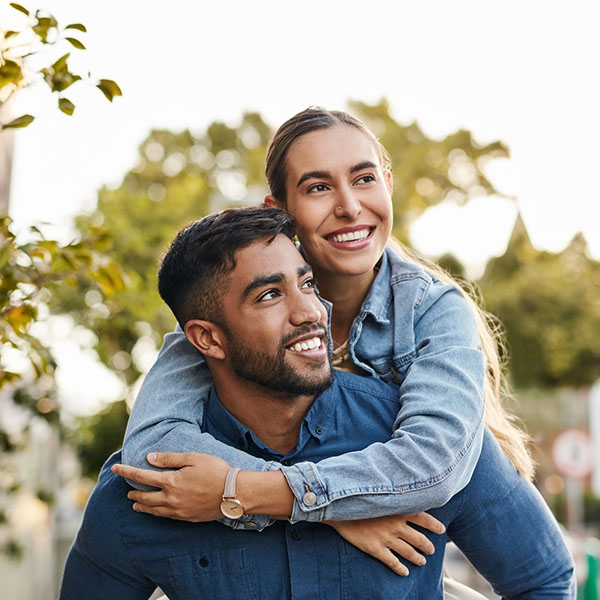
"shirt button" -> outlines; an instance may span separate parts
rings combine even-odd
[[[315,431],[317,435],[321,435],[323,431],[321,427],[319,426],[318,425],[315,429]]]
[[[293,531],[291,535],[292,539],[296,541],[299,541],[301,538],[301,534],[297,531]]]
[[[257,529],[257,525],[256,521],[252,520],[250,520],[245,524],[247,529]]]
[[[201,557],[198,562],[200,566],[204,568],[208,566],[209,562],[207,558],[205,557]]]
[[[311,491],[307,491],[303,496],[302,500],[305,505],[311,507],[315,505],[317,501],[317,497],[315,493]]]
[[[286,459],[282,461],[283,465],[286,466],[290,466],[292,464],[290,460],[288,459]]]

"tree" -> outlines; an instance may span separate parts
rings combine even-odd
[[[75,315],[78,322],[96,333],[98,340],[97,351],[103,362],[118,373],[131,386],[148,367],[139,359],[141,347],[154,349],[160,344],[163,334],[174,327],[175,320],[156,292],[157,261],[179,228],[187,222],[228,206],[261,203],[267,191],[263,172],[267,145],[272,131],[259,113],[245,113],[236,127],[215,121],[197,136],[189,132],[152,131],[139,148],[139,164],[127,174],[118,189],[100,189],[96,211],[75,220],[77,228],[85,238],[89,228],[101,224],[114,234],[113,260],[123,268],[128,281],[128,287],[106,300],[105,314],[111,314],[111,319],[103,318],[102,311],[74,310],[72,294],[67,292],[61,301],[61,309]],[[366,120],[389,150],[395,167],[394,211],[396,216],[395,233],[406,241],[409,225],[428,207],[445,200],[465,202],[475,194],[496,192],[482,172],[484,161],[508,154],[506,148],[498,142],[482,147],[476,144],[468,132],[458,132],[439,141],[427,138],[414,123],[404,126],[392,119],[386,100],[374,105],[352,102],[350,110]]]
[[[394,235],[404,243],[408,243],[408,233],[413,222],[428,208],[443,202],[453,202],[463,206],[473,197],[495,194],[496,190],[484,173],[485,165],[492,159],[509,156],[507,147],[499,140],[482,146],[474,141],[470,131],[460,130],[440,140],[429,139],[415,122],[405,125],[399,123],[391,116],[389,103],[384,99],[377,104],[371,105],[355,101],[350,103],[350,110],[363,119],[389,152],[394,170]]]
[[[518,218],[505,255],[490,261],[479,283],[488,308],[504,322],[511,358],[511,374],[515,387],[583,387],[591,385],[600,375],[600,342],[596,333],[600,330],[600,263],[588,257],[586,240],[579,233],[564,251],[555,254],[536,250],[531,243],[522,220]]]
[[[54,16],[38,9],[33,15],[28,9],[17,3],[9,3],[12,7],[26,17],[26,25],[19,30],[5,30],[0,28],[0,108],[21,90],[39,82],[44,82],[52,93],[57,95],[58,109],[67,115],[72,115],[75,109],[74,103],[66,97],[64,92],[74,84],[83,80],[82,76],[71,71],[68,64],[70,52],[57,56],[66,47],[80,51],[86,49],[80,38],[87,30],[82,23],[71,23],[62,28]],[[109,101],[122,94],[119,86],[112,80],[100,79],[95,85]],[[0,129],[19,128],[28,126],[36,118],[28,113],[0,124]],[[46,65],[40,67],[40,58]]]
[[[20,489],[21,479],[13,464],[11,454],[25,447],[30,440],[29,434],[32,422],[41,420],[55,426],[59,425],[59,409],[54,374],[56,365],[48,344],[41,340],[44,323],[54,307],[58,292],[68,288],[78,297],[90,290],[102,298],[109,297],[124,286],[120,270],[106,255],[110,247],[110,235],[98,228],[91,230],[85,239],[65,245],[44,237],[37,227],[31,227],[24,237],[27,241],[20,241],[10,228],[10,218],[0,216],[0,402],[5,416],[12,412],[13,420],[6,418],[0,421],[0,466],[6,475],[0,481],[0,497],[2,501],[0,513],[0,524],[8,522],[4,507],[6,499]],[[1,547],[10,555],[19,555],[19,545],[9,537]],[[38,489],[36,495],[46,501],[52,499],[47,490]]]
[[[10,525],[6,510],[12,496],[21,487],[22,478],[13,461],[14,455],[29,443],[32,424],[47,422],[57,429],[60,423],[55,376],[55,363],[48,341],[43,341],[44,326],[49,316],[57,307],[56,299],[63,296],[66,288],[71,289],[71,303],[74,309],[82,305],[82,298],[90,293],[103,301],[125,286],[121,271],[107,256],[111,241],[110,234],[98,227],[87,228],[86,236],[65,245],[48,238],[34,225],[18,236],[13,232],[8,215],[0,214],[0,408],[0,465],[3,475],[0,479],[0,525]],[[58,109],[69,116],[76,106],[62,93],[83,78],[70,70],[68,64],[69,52],[55,59],[51,55],[66,44],[78,50],[86,49],[79,38],[87,30],[81,23],[71,23],[61,29],[53,16],[37,10],[34,14],[19,4],[11,3],[13,8],[27,17],[27,24],[19,31],[0,29],[0,130],[27,127],[35,118],[27,114],[4,122],[6,105],[22,88],[44,81],[53,94],[58,94]],[[21,551],[18,541],[10,536],[10,528],[2,528],[0,542],[0,550],[12,557],[18,557]],[[115,81],[102,79],[96,85],[109,100],[122,93]],[[52,493],[39,486],[35,493],[41,501],[52,502]],[[0,211],[6,210],[5,203],[0,202]]]

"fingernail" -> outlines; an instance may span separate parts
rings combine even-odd
[[[423,556],[419,562],[420,567],[421,566],[425,565],[427,561],[426,560]]]
[[[149,462],[155,462],[157,459],[157,453],[151,453],[149,454],[148,454],[147,458]]]
[[[132,509],[135,511],[137,511],[138,510],[137,505],[137,503],[135,503],[132,505]]]

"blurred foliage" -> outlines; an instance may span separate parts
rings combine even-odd
[[[508,157],[508,149],[500,140],[483,146],[474,141],[469,131],[460,130],[440,140],[428,138],[415,122],[405,125],[399,123],[391,116],[389,103],[385,99],[374,105],[354,101],[349,104],[350,111],[362,119],[379,139],[390,155],[394,174],[394,235],[403,242],[409,244],[408,232],[412,224],[426,209],[443,201],[464,205],[474,197],[494,194],[496,190],[484,174],[485,164],[496,158]]]
[[[82,466],[82,476],[96,479],[101,467],[110,455],[121,447],[129,413],[126,402],[122,400],[111,404],[101,412],[93,416],[82,418],[78,429],[75,434],[76,438],[75,443]]]
[[[33,226],[17,235],[12,231],[10,217],[0,214],[0,405],[2,409],[0,417],[0,526],[9,526],[3,532],[0,552],[11,558],[19,558],[23,552],[19,542],[11,536],[9,519],[5,508],[13,495],[21,489],[26,474],[19,473],[13,460],[16,451],[24,449],[30,440],[32,425],[41,420],[53,427],[59,427],[59,411],[55,373],[56,364],[51,352],[49,334],[46,322],[68,289],[74,310],[94,310],[94,306],[84,305],[83,300],[91,294],[106,311],[106,300],[116,292],[126,288],[122,270],[109,258],[112,239],[105,229],[89,226],[85,236],[65,245],[46,237],[39,228]],[[70,70],[68,63],[70,53],[64,53],[65,46],[79,50],[86,49],[80,38],[87,28],[79,23],[71,23],[61,28],[54,16],[38,10],[33,14],[19,3],[9,4],[27,20],[20,30],[7,30],[0,27],[0,112],[21,89],[44,81],[51,93],[58,95],[57,109],[70,116],[76,107],[63,93],[84,78]],[[95,84],[108,100],[122,93],[113,80],[102,79]],[[23,115],[4,123],[0,122],[0,130],[26,127],[35,119],[32,115]],[[41,488],[33,491],[36,498],[48,505],[54,502],[53,490]]]
[[[81,23],[71,23],[61,27],[55,17],[39,9],[33,13],[28,9],[17,3],[9,3],[15,10],[21,13],[25,22],[24,26],[18,30],[6,30],[0,27],[0,110],[19,90],[39,82],[45,82],[50,92],[58,96],[57,103],[58,109],[68,116],[72,115],[75,109],[75,104],[65,96],[66,89],[70,91],[71,86],[84,79],[82,76],[71,71],[68,64],[70,52],[64,53],[65,49],[85,50],[85,46],[79,38],[88,30]],[[101,79],[95,85],[109,101],[122,94],[119,87],[113,80]],[[0,124],[0,129],[19,128],[28,126],[34,119],[33,115],[25,114]],[[89,80],[91,75],[87,74],[84,78]]]
[[[73,311],[71,295],[66,291],[62,310],[75,313],[79,323],[93,330],[98,337],[97,351],[105,364],[121,373],[130,385],[147,369],[136,360],[135,349],[142,331],[150,330],[155,344],[159,345],[163,334],[174,327],[175,320],[156,292],[157,261],[179,228],[189,221],[229,206],[260,203],[267,192],[264,175],[266,149],[272,130],[258,113],[245,113],[237,127],[215,121],[197,135],[188,132],[152,131],[139,148],[139,164],[127,174],[118,189],[100,189],[97,208],[92,214],[78,218],[75,225],[84,237],[89,228],[101,224],[114,234],[115,241],[112,258],[123,267],[129,283],[126,290],[116,294],[110,301],[110,319],[98,318],[88,312]],[[474,195],[494,193],[494,189],[482,173],[482,165],[496,156],[507,156],[507,149],[499,142],[482,147],[476,144],[469,133],[461,131],[438,141],[427,138],[414,123],[405,126],[393,120],[386,100],[373,105],[352,101],[350,110],[366,121],[388,148],[395,168],[394,204],[396,216],[396,234],[406,241],[409,224],[428,207],[447,199],[463,203]]]
[[[597,334],[600,329],[600,263],[588,257],[586,241],[578,234],[565,250],[559,253],[541,252],[533,247],[522,222],[519,218],[505,254],[489,261],[485,273],[479,283],[489,310],[498,316],[505,326],[511,359],[511,373],[515,387],[547,387],[559,386],[582,387],[589,386],[600,377],[600,340]]]
[[[29,440],[32,421],[41,420],[56,426],[59,419],[54,361],[43,325],[54,308],[57,297],[69,288],[74,298],[81,298],[84,293],[91,290],[104,300],[125,287],[120,269],[108,258],[112,238],[105,230],[98,228],[89,229],[87,238],[64,245],[46,238],[35,225],[22,234],[22,242],[11,230],[9,217],[5,216],[0,218],[0,400],[5,415],[10,411],[14,415],[28,416],[11,420],[7,417],[0,419],[0,465],[5,476],[0,479],[0,498],[6,498],[20,489],[21,480],[9,463],[11,453],[25,447]],[[45,490],[38,490],[37,497],[47,502],[52,494]],[[9,541],[7,547],[12,547],[14,541]]]

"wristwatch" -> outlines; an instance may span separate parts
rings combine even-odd
[[[238,519],[246,515],[243,505],[236,497],[236,480],[241,468],[231,468],[227,473],[225,481],[224,494],[223,492],[222,501],[220,505],[220,509],[223,515],[231,519]]]

